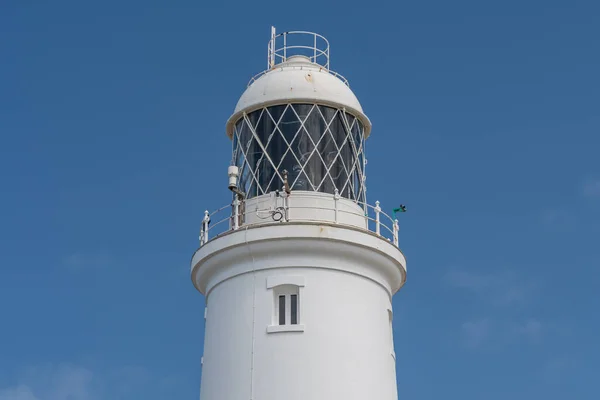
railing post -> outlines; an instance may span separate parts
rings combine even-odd
[[[376,223],[375,230],[377,235],[380,236],[380,211],[381,213],[380,202],[378,201],[376,201],[374,210],[375,212],[375,219]]]
[[[399,246],[399,238],[398,240],[399,232],[399,223],[398,219],[395,219],[393,225],[393,239],[394,245]]]
[[[236,194],[233,204],[234,205],[233,210],[234,216],[233,230],[237,230],[239,227],[239,206],[240,202],[237,195]]]
[[[202,241],[201,245],[205,244],[208,240],[208,234],[210,219],[208,210],[206,210],[205,213],[202,223],[203,223],[202,232]]]
[[[289,212],[290,206],[289,199],[290,195],[289,193],[285,193],[284,200],[284,209],[285,213],[284,218],[285,218],[285,222],[289,222],[290,220]]]
[[[338,223],[338,201],[340,198],[339,192],[337,188],[334,191],[334,222],[337,223]]]
[[[317,36],[316,34],[312,34],[314,35],[314,56],[313,63],[317,63]]]

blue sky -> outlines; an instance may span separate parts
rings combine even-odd
[[[189,259],[195,249],[202,212],[227,203],[226,172],[231,148],[223,127],[250,77],[264,68],[269,28],[313,30],[327,36],[332,46],[332,68],[347,77],[374,126],[367,146],[369,202],[380,200],[386,211],[404,202],[410,211],[402,216],[400,242],[408,260],[408,283],[394,299],[399,398],[415,400],[445,397],[465,399],[597,399],[600,358],[597,282],[600,278],[600,48],[600,3],[590,0],[423,1],[335,3],[155,1],[52,2],[3,0],[0,13],[0,400],[197,399],[203,338],[203,299],[189,280]]]

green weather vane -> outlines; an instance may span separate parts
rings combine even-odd
[[[393,209],[393,219],[396,220],[396,214],[399,212],[406,212],[407,210],[406,206],[402,204],[401,203],[400,207],[396,208]]]

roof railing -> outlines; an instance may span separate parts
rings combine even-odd
[[[330,67],[330,48],[329,43],[325,37],[316,33],[304,31],[291,31],[275,34],[275,29],[273,26],[271,34],[271,39],[268,45],[268,64],[267,68],[270,69],[281,63],[285,62],[289,57],[297,55],[307,56],[311,62],[322,66],[329,71]]]
[[[272,26],[271,38],[268,44],[268,60],[267,69],[257,74],[250,79],[247,85],[248,87],[261,77],[276,68],[280,64],[284,63],[294,56],[304,56],[312,63],[321,67],[320,70],[328,73],[341,80],[345,85],[349,87],[349,82],[344,76],[330,69],[330,48],[329,43],[325,37],[316,33],[304,31],[290,31],[277,34]],[[302,66],[290,65],[285,68],[303,68]]]

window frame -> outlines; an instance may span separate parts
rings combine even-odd
[[[302,332],[305,328],[303,323],[302,310],[302,303],[303,296],[302,291],[304,287],[304,277],[301,276],[281,275],[271,276],[267,278],[267,288],[271,293],[272,299],[272,312],[271,323],[267,328],[267,333],[286,332]],[[295,303],[294,311],[292,309],[293,303]],[[284,308],[283,314],[281,308],[282,304]]]

